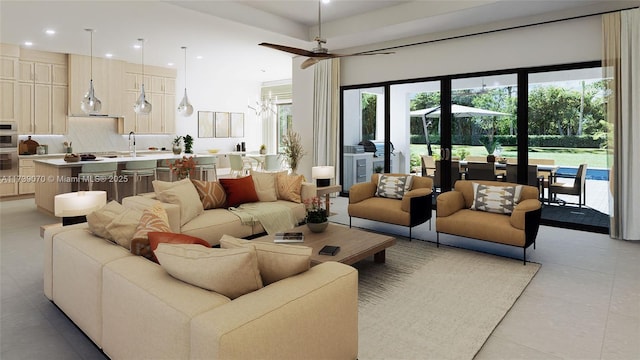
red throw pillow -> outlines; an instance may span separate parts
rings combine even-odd
[[[160,243],[181,244],[198,244],[202,245],[206,247],[212,247],[207,241],[196,237],[177,233],[165,232],[149,232],[148,235],[150,247],[151,251],[155,251]],[[153,253],[151,260],[157,263],[159,262]]]
[[[219,180],[225,191],[227,198],[227,203],[229,207],[236,207],[244,203],[258,202],[259,200],[252,177],[250,175],[245,177],[234,179],[223,178]]]

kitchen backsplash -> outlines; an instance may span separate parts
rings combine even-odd
[[[49,146],[49,153],[64,153],[63,142],[71,142],[74,153],[102,152],[117,151],[127,151],[129,142],[128,135],[122,135],[117,133],[117,121],[115,118],[97,117],[70,117],[68,122],[69,130],[67,135],[32,135],[31,138],[40,144]],[[136,149],[143,150],[152,147],[171,149],[171,146],[174,135],[140,135],[136,134]],[[27,140],[27,136],[21,135],[18,140]]]

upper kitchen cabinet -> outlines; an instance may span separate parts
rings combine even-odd
[[[125,88],[124,68],[126,63],[124,61],[94,57],[93,60],[93,82],[96,97],[102,102],[102,108],[99,115],[122,116],[125,112],[123,106],[123,100],[122,95]],[[91,57],[87,56],[70,54],[69,57],[70,80],[69,89],[69,94],[71,101],[69,105],[69,115],[74,116],[87,116],[81,109],[81,101],[89,88],[89,84],[91,79]]]
[[[18,106],[17,102],[18,94],[18,87],[17,83],[18,73],[19,56],[20,50],[18,46],[5,44],[0,44],[0,121],[17,121]]]
[[[125,90],[122,96],[125,103],[124,117],[118,131],[125,134],[131,131],[141,134],[175,134],[175,86],[176,70],[172,69],[153,66],[144,66],[144,77],[142,73],[142,65],[127,63],[124,75]],[[147,100],[152,104],[152,112],[147,115],[134,114],[133,106],[138,98],[143,83]]]
[[[66,54],[55,53],[24,49],[20,49],[20,55],[17,66],[17,116],[20,134],[65,134],[67,130],[67,113],[68,103],[67,98],[68,86],[67,72],[68,66]]]

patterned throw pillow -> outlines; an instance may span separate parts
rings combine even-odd
[[[512,186],[494,186],[484,185],[477,183],[473,183],[474,197],[474,201],[470,208],[474,210],[484,211],[502,214],[511,214],[514,208],[520,200],[520,196],[522,189],[522,185]]]
[[[152,260],[152,254],[148,244],[150,244],[148,236],[150,232],[171,232],[167,213],[159,201],[152,206],[144,210],[143,211],[130,244],[130,252],[135,255],[139,255]]]
[[[285,173],[278,173],[276,181],[276,184],[278,192],[278,199],[301,203],[301,190],[303,179],[303,175],[288,175]]]
[[[225,190],[219,182],[213,182],[191,179],[191,180],[197,191],[203,206],[204,210],[211,209],[220,208],[225,206],[227,200]]]
[[[396,199],[402,199],[405,193],[410,190],[411,184],[412,176],[402,175],[403,176],[387,175],[380,175],[379,177],[377,191],[375,196]]]

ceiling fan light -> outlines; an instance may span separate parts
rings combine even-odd
[[[187,93],[187,89],[185,87],[184,95],[183,99],[181,101],[178,106],[177,110],[179,114],[185,117],[191,116],[193,113],[193,107],[190,103],[188,99]]]
[[[134,112],[138,114],[142,114],[145,115],[150,113],[152,109],[152,105],[146,100],[146,97],[144,89],[144,84],[142,84],[141,87],[141,91],[140,95],[138,99],[134,105]]]
[[[101,109],[101,102],[95,95],[93,84],[93,80],[90,80],[90,85],[88,90],[81,102],[81,110],[86,114],[93,114],[98,113]]]

